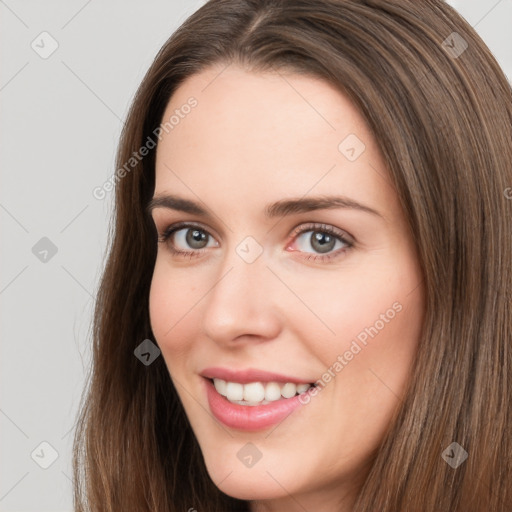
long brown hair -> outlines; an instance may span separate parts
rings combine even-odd
[[[138,90],[127,119],[118,152],[119,169],[153,136],[172,94],[185,79],[213,64],[242,65],[255,71],[287,70],[318,77],[336,86],[357,107],[377,141],[411,228],[425,278],[426,302],[425,321],[410,384],[375,458],[353,511],[361,512],[472,512],[512,510],[512,158],[512,94],[510,85],[481,38],[453,9],[440,0],[211,0],[185,21],[160,50]],[[156,253],[156,231],[144,208],[154,192],[155,149],[116,178],[115,214],[109,254],[97,298],[93,329],[93,365],[76,432],[74,449],[75,501],[76,511],[236,511],[249,510],[249,504],[224,495],[210,480],[197,443],[161,356],[147,367],[134,356],[134,348],[152,335],[148,310],[148,297]],[[441,455],[454,441],[464,448],[469,457],[455,470]]]

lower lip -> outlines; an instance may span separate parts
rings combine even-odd
[[[265,405],[255,406],[246,406],[232,403],[217,392],[213,384],[209,379],[205,379],[206,384],[207,396],[210,408],[215,418],[228,427],[239,430],[254,431],[261,430],[278,424],[294,411],[302,405],[299,395],[291,398],[278,400]]]

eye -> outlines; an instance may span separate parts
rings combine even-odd
[[[193,257],[201,254],[203,249],[210,247],[218,247],[218,244],[208,232],[200,227],[192,224],[182,224],[184,223],[169,227],[159,238],[158,241],[167,244],[171,252],[176,255]]]
[[[340,230],[328,225],[322,224],[312,224],[314,225],[300,226],[294,230],[295,237],[292,244],[286,248],[294,251],[298,251],[311,254],[304,259],[324,260],[327,260],[341,255],[354,246],[353,242],[349,240],[347,235]],[[292,247],[296,244],[297,248]]]
[[[194,249],[201,249],[208,246],[209,238],[211,238],[209,234],[202,230],[194,227],[195,228],[185,228],[179,229],[173,232],[174,236],[174,241],[179,246],[184,246],[185,245]]]

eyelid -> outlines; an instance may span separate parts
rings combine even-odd
[[[186,250],[176,249],[169,243],[169,239],[177,232],[189,228],[195,228],[207,234],[209,238],[215,241],[218,247],[219,243],[216,238],[216,237],[211,234],[212,229],[203,227],[200,223],[181,221],[182,222],[177,222],[167,226],[162,233],[158,233],[157,242],[167,244],[169,250],[174,256],[183,257],[189,256],[190,258],[200,256],[207,250],[207,248]]]
[[[351,245],[355,245],[356,241],[354,237],[347,232],[329,224],[316,222],[312,222],[308,223],[302,223],[292,230],[293,241],[299,235],[303,234],[309,231],[315,231],[326,232],[340,239],[346,243]]]
[[[196,228],[206,233],[216,240],[217,240],[217,234],[213,229],[198,222],[190,221],[181,221],[174,223],[170,224],[165,228],[161,234],[158,234],[158,238],[159,240],[164,237],[169,236],[175,232],[181,229],[188,228]]]
[[[310,252],[294,249],[290,252],[297,252],[304,255],[297,257],[304,261],[311,261],[324,265],[332,264],[336,263],[356,246],[355,238],[347,232],[329,224],[312,222],[312,223],[301,224],[292,231],[292,240],[287,244],[286,249],[290,249],[292,244],[295,244],[299,237],[309,232],[318,232],[327,233],[339,241],[345,246],[325,253]]]

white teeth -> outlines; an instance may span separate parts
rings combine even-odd
[[[242,387],[244,388],[243,395],[243,400],[250,402],[258,402],[262,401],[265,397],[265,388],[261,382],[256,382],[252,383],[246,384]]]
[[[285,398],[289,398],[294,397],[297,391],[297,386],[293,383],[287,383],[282,387],[281,391],[281,395]]]
[[[308,384],[301,384],[297,385],[297,393],[301,394],[308,390],[310,387],[310,385]]]
[[[274,382],[271,382],[266,385],[265,390],[265,400],[269,401],[275,401],[280,399],[281,397],[281,389],[278,383]]]
[[[234,382],[230,382],[220,379],[214,378],[213,381],[215,388],[219,394],[226,397],[229,401],[243,405],[262,405],[285,398],[285,399],[294,397],[297,393],[301,394],[307,391],[311,387],[310,384],[304,384],[268,382],[269,383],[255,382],[244,384]]]
[[[244,388],[243,384],[232,382],[227,382],[226,387],[226,397],[231,401],[239,400],[243,400]]]
[[[221,379],[214,379],[214,385],[218,393],[223,396],[226,396],[226,381],[225,381]]]

